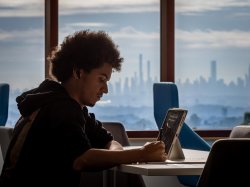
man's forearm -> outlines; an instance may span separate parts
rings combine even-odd
[[[123,150],[123,149],[122,145],[118,142],[113,140],[114,141],[110,141],[105,147],[106,149],[111,150]]]
[[[131,163],[140,161],[142,157],[140,156],[141,154],[141,150],[137,149],[131,150],[116,150],[96,149],[90,149],[81,156],[75,160],[74,164],[74,168],[77,170],[101,170],[113,167],[120,164],[125,163]]]
[[[145,145],[140,148],[134,149],[124,150],[120,150],[121,147],[119,143],[112,142],[109,146],[108,144],[108,149],[93,149],[95,148],[90,149],[76,159],[73,166],[75,170],[89,170],[87,171],[94,170],[101,170],[109,168],[115,166],[115,165],[133,163],[139,162],[158,161],[162,161],[164,160],[168,157],[165,153],[165,147],[164,142],[159,141],[155,141],[155,142],[146,143]]]

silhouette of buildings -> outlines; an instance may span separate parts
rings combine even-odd
[[[216,61],[214,60],[212,61],[211,62],[211,72],[210,81],[211,83],[215,83],[217,80],[217,72]]]
[[[188,79],[183,81],[179,80],[176,83],[178,87],[180,107],[188,108],[189,112],[187,117],[188,125],[194,128],[230,128],[236,124],[240,124],[243,120],[244,113],[250,110],[250,63],[249,65],[247,73],[241,77],[237,77],[235,82],[232,81],[226,85],[223,79],[218,79],[217,72],[217,60],[210,61],[210,75],[207,81],[202,75],[191,83]],[[109,83],[109,94],[105,95],[104,96],[103,100],[109,101],[104,104],[98,103],[94,108],[89,110],[96,113],[98,119],[105,121],[121,121],[126,127],[126,129],[131,130],[156,129],[157,127],[154,120],[153,111],[153,82],[159,81],[156,75],[153,81],[151,73],[152,73],[151,64],[149,60],[144,62],[142,54],[139,54],[138,63],[138,71],[131,77],[124,77],[113,83]],[[19,117],[15,101],[16,96],[23,92],[19,90],[11,90],[10,97],[9,118],[7,123],[11,126],[13,126]],[[142,71],[144,66],[146,67],[146,71]],[[146,77],[144,77],[143,72],[145,72]]]

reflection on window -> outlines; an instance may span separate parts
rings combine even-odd
[[[59,0],[59,42],[60,44],[65,36],[79,30],[85,29],[94,30],[104,30],[111,36],[119,47],[121,54],[124,59],[123,67],[121,72],[113,74],[109,86],[109,92],[94,108],[89,108],[90,112],[94,112],[99,120],[104,121],[119,121],[123,123],[127,130],[144,130],[157,128],[153,115],[153,106],[152,85],[154,81],[159,81],[160,49],[160,13],[159,0],[143,1],[135,1],[119,0],[108,2],[95,0],[89,1],[79,1],[73,0],[69,1],[63,0]]]
[[[239,124],[244,123],[244,114],[250,111],[250,23],[250,2],[240,0],[230,1],[218,1],[212,0],[208,3],[205,1],[196,1],[176,0],[176,16],[175,39],[176,43],[175,54],[175,79],[179,89],[180,105],[185,108],[189,109],[188,119],[188,123],[191,127],[201,129],[227,129]]]
[[[13,1],[5,0],[1,0],[0,7],[0,57],[0,78],[1,82],[10,83],[10,90],[9,111],[8,120],[6,126],[13,126],[19,117],[20,115],[16,105],[15,97],[25,90],[38,85],[44,78],[44,6],[43,1],[31,0]]]

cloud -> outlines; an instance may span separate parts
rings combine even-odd
[[[113,24],[100,22],[74,22],[72,23],[66,24],[61,28],[60,29],[60,39],[58,40],[62,41],[64,38],[66,36],[73,33],[77,30],[88,29],[92,29],[103,30],[104,28],[108,28],[113,26]]]
[[[59,0],[59,15],[72,15],[82,13],[111,13],[109,12],[118,13],[144,12],[155,12],[155,11],[159,12],[159,0],[100,0],[91,0],[87,1],[77,0]],[[32,0],[0,0],[0,17],[29,17],[44,16],[44,1],[40,0],[36,1]]]
[[[152,40],[159,39],[160,35],[159,33],[154,32],[148,33],[150,32],[145,32],[139,31],[134,28],[131,26],[126,26],[128,27],[121,28],[119,31],[115,32],[111,32],[112,37],[116,39],[126,39],[143,40]]]
[[[159,0],[107,0],[94,0],[88,1],[76,0],[72,1],[64,0],[60,0],[61,13],[63,14],[82,13],[82,12],[87,13],[111,13],[109,12],[118,13],[122,13],[141,12],[152,12],[159,11]]]
[[[178,30],[177,28],[175,36],[176,42],[181,42],[185,48],[250,48],[250,32],[237,30],[226,31],[208,30],[203,31],[201,30],[188,31],[184,30]],[[155,41],[160,39],[160,34],[157,32],[144,32],[136,29],[131,26],[122,28],[115,32],[108,32],[113,39],[122,43],[126,42],[130,43],[138,44],[145,45],[149,42],[154,40]],[[42,43],[44,40],[44,34],[43,30],[35,29],[28,29],[30,30],[19,31],[21,30],[8,31],[0,30],[0,42],[22,41],[28,43]],[[90,24],[97,25],[101,23],[92,23]],[[66,36],[66,33],[60,35],[62,36]]]
[[[108,28],[113,26],[113,24],[101,22],[72,22],[74,23],[65,24],[61,29],[60,27],[59,42],[60,44],[63,41],[64,37],[68,35],[73,33],[78,30],[84,29],[99,30],[104,30],[104,28]]]
[[[184,46],[184,47],[189,48],[249,48],[250,46],[250,30],[249,32],[237,30],[225,31],[208,30],[206,31],[196,30],[194,31],[176,30],[176,41],[178,42],[182,42]]]
[[[13,38],[12,34],[8,33],[10,32],[1,31],[0,29],[0,41],[4,41],[11,40]]]
[[[0,3],[0,17],[31,17],[44,16],[44,1],[38,0],[40,1],[28,0],[21,0],[23,1],[17,0],[1,0]]]
[[[211,0],[207,1],[203,0],[194,0],[190,1],[186,0],[176,0],[176,9],[175,9],[177,13],[186,14],[191,14],[204,12],[211,11],[216,11],[220,10],[224,8],[228,8],[233,7],[231,8],[240,7],[250,7],[250,0]]]
[[[28,43],[43,43],[44,41],[44,32],[43,30],[35,29],[31,29],[27,30],[22,30],[24,31],[16,30],[8,31],[0,30],[0,42],[8,42],[15,41],[13,42],[20,41]]]
[[[132,53],[139,49],[144,49],[144,50],[153,48],[159,43],[160,39],[160,33],[156,32],[146,32],[138,30],[137,30],[131,26],[126,27],[120,29],[120,30],[113,32],[108,32],[109,34],[112,38],[117,43],[121,50],[128,52],[131,54]],[[127,49],[129,48],[130,50]]]
[[[235,13],[234,12],[233,17],[250,17],[250,13],[246,12],[241,12],[239,13]]]
[[[91,0],[87,1],[77,0],[59,0],[59,9],[60,15],[72,15],[82,13],[120,13],[143,12],[159,12],[160,0]],[[211,0],[207,1],[203,0],[194,0],[190,1],[186,0],[176,0],[176,12],[183,14],[193,14],[211,11],[216,11],[220,10],[224,8],[245,7],[250,7],[250,0]],[[24,16],[25,17],[44,16],[44,1],[24,0],[26,1],[14,0],[0,0],[0,17],[11,17],[16,16],[20,17]]]
[[[94,22],[74,22],[76,23],[71,23],[66,25],[66,26],[75,28],[82,27],[80,28],[93,27],[103,27],[101,28],[106,27],[110,27],[113,25],[108,23]]]
[[[134,27],[130,26],[126,26],[128,27],[124,27],[117,31],[108,31],[108,34],[115,40],[120,42],[118,43],[126,43],[131,45],[131,40],[133,44],[136,44],[136,42],[140,42],[140,45],[143,45],[144,47],[148,47],[147,44],[148,41],[157,40],[161,39],[160,38],[160,34],[157,32],[147,32],[136,30]],[[60,29],[60,33],[59,44],[64,38],[64,37],[75,32],[76,30],[73,26],[78,25],[82,25],[88,24],[94,26],[94,25],[97,26],[102,25],[111,26],[110,24],[100,23],[90,22],[92,23],[72,23],[72,25],[71,26],[67,25],[66,27]]]

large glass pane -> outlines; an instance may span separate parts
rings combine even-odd
[[[59,42],[60,44],[65,36],[79,30],[85,29],[94,30],[104,30],[110,35],[119,46],[121,52],[121,56],[125,58],[121,73],[114,73],[109,85],[109,93],[105,96],[101,102],[97,103],[95,107],[88,109],[95,113],[98,119],[104,121],[119,121],[123,123],[127,130],[137,130],[156,129],[157,127],[153,115],[153,105],[152,86],[153,82],[159,80],[160,50],[160,13],[159,0],[136,1],[128,0],[100,1],[102,0],[81,1],[73,0],[69,1],[65,0],[59,0]]]
[[[176,33],[175,38],[176,43],[175,54],[176,60],[175,79],[179,89],[180,105],[190,110],[187,123],[192,127],[200,129],[227,129],[244,122],[244,114],[250,111],[250,20],[250,2],[243,0],[218,0],[203,1],[192,0],[188,1],[184,0],[176,0],[176,25],[175,29]]]
[[[13,126],[19,117],[19,112],[16,105],[15,97],[25,90],[38,85],[44,78],[44,6],[44,1],[30,0],[15,1],[1,0],[0,3],[0,71],[0,78],[1,82],[9,83],[10,85],[9,114],[6,126]]]

